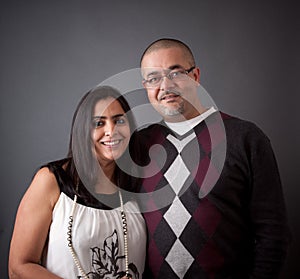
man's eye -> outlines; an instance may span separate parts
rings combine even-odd
[[[148,83],[150,83],[150,84],[158,82],[161,78],[160,76],[154,76],[156,77],[152,77],[148,79]]]
[[[179,71],[174,71],[169,73],[169,75],[171,79],[175,78],[179,76],[183,73],[182,71],[178,70]]]

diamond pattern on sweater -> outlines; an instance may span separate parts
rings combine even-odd
[[[167,180],[176,194],[178,194],[188,176],[189,176],[190,172],[189,171],[186,167],[180,155],[178,155],[173,163],[164,175]]]
[[[186,248],[184,247],[179,239],[177,239],[168,254],[166,258],[166,260],[177,275],[180,278],[184,278],[184,276],[187,271],[191,265],[193,263],[194,259],[190,254]]]
[[[149,221],[147,223],[147,228],[150,235],[153,235],[155,232],[159,223],[161,222],[162,217],[162,213],[158,210],[156,211],[148,212],[144,213],[144,215]]]
[[[172,230],[169,225],[164,218],[162,218],[160,223],[158,224],[155,232],[152,237],[156,243],[161,255],[165,258],[173,245],[177,238],[175,234]],[[158,238],[161,241],[157,242]]]
[[[149,262],[149,264],[153,273],[157,276],[164,261],[164,259],[160,252],[160,251],[156,245],[156,242],[152,239],[153,240],[149,241],[148,256],[152,259],[156,259],[154,260]]]
[[[177,237],[179,237],[187,224],[191,217],[190,213],[188,212],[178,197],[176,197],[166,213],[165,213],[163,217],[168,223]]]
[[[207,198],[205,198],[201,200],[200,205],[195,211],[193,215],[194,219],[197,220],[198,223],[202,230],[210,237],[214,234],[219,224],[221,219],[221,215],[215,205],[210,202]]]
[[[205,245],[207,241],[208,238],[206,234],[202,231],[197,222],[197,221],[192,218],[191,218],[188,223],[184,230],[179,238],[179,239],[192,256],[196,259],[196,258],[199,254],[201,250]]]
[[[167,211],[163,216],[163,217],[169,225],[173,232],[177,237],[176,241],[172,245],[165,260],[168,263],[179,278],[184,278],[185,274],[194,260],[194,258],[188,251],[184,246],[179,238],[182,232],[183,232],[192,216],[185,207],[180,199],[176,196],[174,200]],[[168,170],[165,172],[164,177],[165,177],[176,194],[177,196],[180,191],[183,187],[186,181],[190,174],[189,170],[182,159],[180,152],[195,138],[195,134],[192,134],[187,137],[181,140],[177,139],[170,135],[167,138],[176,148],[179,154],[170,166]]]
[[[156,247],[163,259],[159,256],[151,255],[148,260],[155,271],[149,278],[185,278],[204,278],[208,279],[225,278],[224,263],[232,260],[228,258],[233,250],[232,244],[240,245],[241,241],[232,241],[240,232],[240,228],[235,228],[229,220],[225,221],[222,216],[223,209],[228,207],[225,203],[229,193],[216,185],[213,192],[203,198],[199,198],[199,192],[209,192],[210,186],[214,186],[223,167],[222,157],[218,158],[226,146],[226,138],[221,126],[213,118],[209,123],[203,122],[194,129],[197,136],[185,144],[181,143],[184,136],[188,137],[189,135],[178,136],[175,140],[170,140],[174,135],[170,136],[168,130],[164,128],[150,130],[152,140],[151,144],[159,142],[165,148],[168,158],[158,176],[149,179],[149,183],[145,190],[148,194],[156,182],[160,189],[164,183],[169,183],[167,179],[164,174],[170,167],[176,158],[180,156],[189,173],[177,195],[182,204],[191,216],[181,233],[175,229],[171,230],[169,211],[171,204],[159,210],[161,214],[151,216],[158,219],[155,222],[156,230],[152,235],[151,241],[156,241]],[[183,250],[189,253],[188,258],[194,258],[191,264],[187,266],[185,272],[179,267],[173,267],[184,257],[182,253],[176,257],[176,246],[181,246]],[[220,241],[225,229],[230,243]],[[236,269],[243,269],[237,265]],[[170,189],[172,193],[171,185],[169,184]],[[211,135],[215,136],[211,140]]]

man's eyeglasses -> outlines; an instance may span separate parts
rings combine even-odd
[[[143,79],[143,83],[146,88],[150,88],[159,86],[161,83],[164,77],[166,77],[170,80],[174,80],[174,81],[183,79],[184,78],[191,72],[195,69],[195,66],[194,66],[190,68],[186,70],[187,69],[182,69],[178,68],[173,70],[164,70],[169,72],[165,73],[167,74],[163,74],[160,72],[156,72],[149,74],[147,79]]]

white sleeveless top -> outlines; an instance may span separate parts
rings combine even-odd
[[[72,238],[73,247],[84,271],[91,278],[118,278],[118,272],[125,271],[124,240],[120,207],[115,209],[107,210],[98,209],[82,205],[77,203],[73,217]],[[54,208],[47,246],[45,249],[42,264],[51,272],[65,279],[73,279],[82,278],[80,273],[74,262],[68,246],[67,235],[69,218],[74,201],[62,192]],[[144,271],[146,248],[146,231],[144,219],[140,213],[133,213],[138,211],[136,202],[129,201],[124,204],[124,211],[126,212],[128,236],[128,256],[129,270],[133,278],[141,278]]]

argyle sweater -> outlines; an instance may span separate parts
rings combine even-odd
[[[286,219],[286,213],[280,178],[276,162],[269,139],[255,124],[222,113],[216,112],[200,123],[191,131],[182,136],[177,135],[162,123],[154,124],[139,132],[138,138],[143,147],[143,154],[149,154],[144,158],[145,174],[141,189],[141,193],[149,193],[146,201],[141,204],[148,230],[147,278],[203,278],[207,279],[230,278],[277,278],[286,255],[289,232]]]

